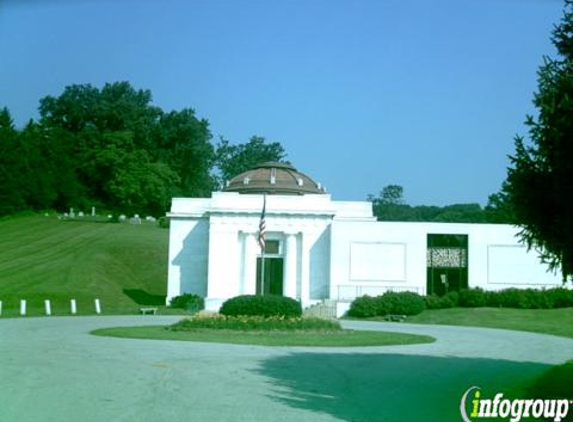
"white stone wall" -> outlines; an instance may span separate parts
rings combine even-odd
[[[174,297],[184,293],[193,293],[205,297],[207,293],[207,289],[209,230],[209,223],[207,218],[172,219],[170,223],[170,231],[168,273],[167,304]]]
[[[497,290],[512,287],[533,287],[537,288],[561,286],[560,276],[546,271],[547,267],[539,262],[538,254],[534,251],[527,252],[526,248],[518,242],[516,235],[518,231],[515,227],[507,225],[430,223],[360,222],[339,221],[335,220],[332,226],[331,285],[330,290],[331,298],[347,299],[365,294],[378,295],[389,289],[396,290],[412,290],[422,294],[426,293],[427,264],[426,259],[428,234],[457,234],[468,235],[468,279],[469,287],[479,287],[490,290]]]

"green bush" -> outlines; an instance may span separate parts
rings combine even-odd
[[[356,298],[351,304],[347,315],[354,317],[359,318],[364,318],[373,317],[378,315],[378,303],[377,298],[366,295],[361,297]]]
[[[269,296],[253,295],[243,295],[229,299],[222,304],[220,311],[221,314],[229,316],[256,316],[269,317],[273,316],[294,317],[300,317],[302,314],[302,308],[300,302],[288,297],[268,295]]]
[[[475,288],[473,289],[461,290],[458,294],[458,305],[461,307],[483,307],[487,305],[487,297],[486,293],[483,289],[479,288]]]
[[[379,315],[417,315],[426,309],[425,301],[421,296],[416,293],[405,291],[407,292],[387,292],[378,298],[378,305]]]
[[[456,291],[452,291],[441,297],[435,295],[425,296],[424,298],[427,309],[441,309],[457,307],[459,298],[458,299],[458,294]]]
[[[163,216],[158,219],[158,226],[161,228],[169,228],[170,226],[170,221],[167,217]]]
[[[197,316],[189,319],[185,319],[167,328],[173,331],[187,331],[199,329],[231,330],[250,331],[317,331],[324,332],[339,331],[343,329],[337,320],[328,320],[317,318],[304,318],[298,317],[288,318],[276,316],[269,317],[255,316],[234,316],[215,315],[211,316]]]
[[[411,292],[387,292],[382,295],[377,297],[363,296],[356,299],[351,304],[348,315],[359,318],[365,318],[377,316],[394,315],[415,315],[420,313],[426,308],[426,304],[423,298],[418,294]]]
[[[561,288],[555,288],[544,291],[546,295],[553,304],[553,308],[573,307],[573,290],[569,289]]]
[[[204,299],[196,294],[184,294],[179,296],[173,297],[170,302],[170,306],[173,308],[184,309],[191,312],[197,312],[204,309]]]

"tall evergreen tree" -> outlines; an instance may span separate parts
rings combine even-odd
[[[533,101],[538,111],[538,117],[528,116],[525,122],[529,128],[530,143],[526,143],[522,137],[517,136],[515,140],[515,154],[510,158],[511,162],[503,192],[515,215],[516,220],[522,228],[520,234],[523,241],[529,246],[540,250],[543,260],[548,263],[551,270],[560,268],[564,281],[573,276],[573,75],[573,0],[566,0],[563,17],[559,25],[554,28],[552,40],[558,52],[558,58],[554,59],[546,57],[538,73],[538,90]]]

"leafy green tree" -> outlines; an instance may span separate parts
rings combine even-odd
[[[212,136],[209,127],[208,121],[204,119],[198,120],[193,109],[184,109],[180,111],[172,111],[161,116],[157,133],[157,147],[155,159],[168,164],[178,177],[178,182],[174,189],[174,195],[195,197],[208,196],[216,187],[216,182],[211,170],[215,161],[215,151],[211,141]]]
[[[271,161],[280,162],[286,158],[286,153],[282,145],[278,142],[273,142],[267,143],[263,137],[253,136],[248,143],[231,145],[227,140],[221,139],[216,148],[216,158],[215,163],[219,171],[219,180],[220,184],[249,169],[258,164]]]
[[[543,261],[549,264],[549,268],[555,270],[560,268],[564,281],[573,276],[573,182],[573,68],[573,1],[566,0],[564,14],[560,24],[554,28],[552,40],[557,50],[559,58],[553,59],[546,57],[538,73],[538,90],[533,101],[538,111],[538,117],[528,116],[525,123],[529,128],[530,143],[526,143],[522,137],[517,136],[515,140],[515,154],[510,158],[511,164],[503,190],[521,228],[520,237],[527,245],[541,251]]]
[[[128,82],[106,83],[101,90],[89,85],[70,85],[57,97],[47,96],[40,101],[40,126],[49,145],[48,155],[66,174],[64,181],[57,180],[56,186],[66,188],[58,190],[54,203],[59,207],[93,205],[123,212],[129,212],[162,214],[168,207],[170,199],[173,195],[196,196],[206,196],[213,190],[215,183],[211,171],[214,160],[214,153],[208,121],[197,119],[192,109],[165,113],[153,104],[150,90],[136,90]]]

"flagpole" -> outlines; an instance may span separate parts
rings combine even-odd
[[[266,247],[265,242],[265,238],[266,224],[265,220],[266,206],[266,194],[264,194],[264,198],[263,207],[259,224],[259,234],[258,238],[259,242],[259,246],[261,247],[261,272],[260,277],[261,295],[264,296],[265,292],[265,251]]]
[[[262,262],[261,260],[261,295],[264,296],[265,294],[264,286],[265,284],[265,249],[263,246],[262,250],[261,255]]]

